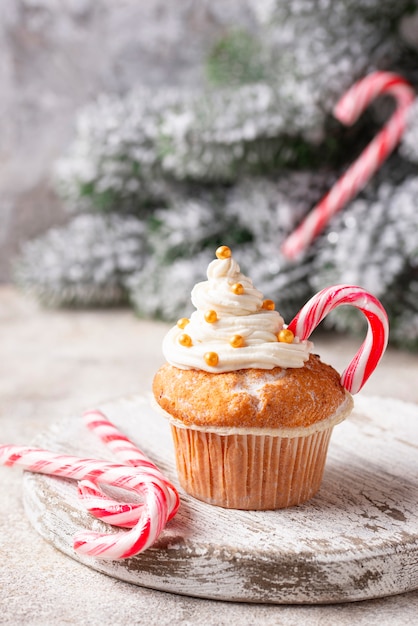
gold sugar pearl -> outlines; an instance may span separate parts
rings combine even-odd
[[[222,259],[222,260],[230,258],[232,254],[231,249],[227,246],[221,246],[217,248],[216,252],[216,256],[218,259]]]
[[[181,334],[178,339],[179,344],[183,346],[184,347],[191,347],[192,345],[192,341],[191,337],[187,334],[183,333],[185,334]]]
[[[177,322],[177,327],[181,329],[184,329],[190,321],[188,318],[180,318]]]
[[[230,345],[234,348],[240,348],[244,346],[245,345],[245,341],[244,338],[240,335],[233,335],[230,339],[229,341]]]
[[[219,359],[218,354],[215,352],[206,352],[203,357],[207,365],[211,367],[215,367],[218,363]]]
[[[275,308],[275,304],[272,300],[268,299],[267,299],[263,301],[262,305],[262,309],[269,310],[274,310]]]
[[[231,291],[236,295],[242,295],[244,292],[244,288],[242,284],[240,283],[234,283],[231,287]]]
[[[282,329],[278,334],[278,341],[291,344],[292,343],[294,339],[294,335],[292,331],[288,329]]]
[[[218,319],[218,317],[216,311],[212,310],[207,310],[204,315],[204,318],[207,323],[211,324],[215,323]]]

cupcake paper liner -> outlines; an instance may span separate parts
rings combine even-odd
[[[171,427],[176,454],[177,469],[181,486],[188,493],[198,499],[219,507],[252,510],[264,510],[284,508],[302,503],[313,497],[320,487],[324,469],[328,447],[333,426],[305,436],[294,437],[253,434],[234,434],[222,435],[177,425],[172,423]]]

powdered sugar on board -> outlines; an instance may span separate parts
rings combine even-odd
[[[126,561],[103,561],[74,554],[71,537],[81,528],[106,530],[105,525],[89,516],[77,501],[75,482],[51,477],[26,473],[24,479],[24,498],[27,515],[40,535],[66,554],[86,565],[119,579],[147,587],[193,596],[226,600],[278,603],[318,603],[351,601],[396,594],[418,588],[418,406],[400,401],[359,395],[355,399],[355,410],[347,420],[334,428],[324,478],[319,494],[308,503],[288,510],[259,512],[225,510],[199,502],[180,491],[182,501],[180,510],[151,549]],[[121,399],[100,407],[160,468],[176,486],[177,482],[170,432],[166,420],[152,408],[149,397],[138,396]],[[58,423],[37,439],[37,445],[59,452],[110,459],[109,453],[85,428],[79,416]]]

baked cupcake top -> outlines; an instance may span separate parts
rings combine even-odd
[[[252,433],[273,434],[279,430],[282,436],[297,436],[328,428],[343,420],[352,408],[352,398],[340,384],[339,375],[332,367],[321,362],[317,355],[311,355],[303,368],[245,369],[223,373],[217,376],[201,370],[181,370],[167,363],[157,370],[153,383],[153,391],[156,402],[176,425],[228,434],[246,432],[251,429]]]
[[[182,318],[167,334],[163,342],[163,352],[168,363],[180,369],[196,369],[211,373],[220,373],[252,368],[268,370],[276,367],[287,368],[301,368],[309,358],[313,345],[307,340],[301,341],[285,326],[283,318],[275,308],[273,301],[264,299],[263,294],[254,287],[250,278],[241,273],[238,263],[233,259],[230,248],[222,246],[216,250],[216,259],[209,264],[207,271],[207,280],[196,284],[191,293],[192,302],[196,309],[189,318]]]

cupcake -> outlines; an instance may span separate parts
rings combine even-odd
[[[163,342],[163,352],[167,362],[156,373],[153,383],[153,393],[156,401],[170,421],[180,484],[187,493],[210,504],[227,508],[254,510],[279,509],[299,504],[312,498],[320,487],[332,428],[350,413],[353,404],[351,396],[340,383],[340,375],[313,353],[313,344],[307,340],[302,341],[288,329],[272,301],[264,298],[240,269],[227,246],[221,246],[216,252],[216,259],[209,264],[206,281],[198,283],[193,289],[191,296],[195,310],[189,318],[182,318],[167,334]]]

